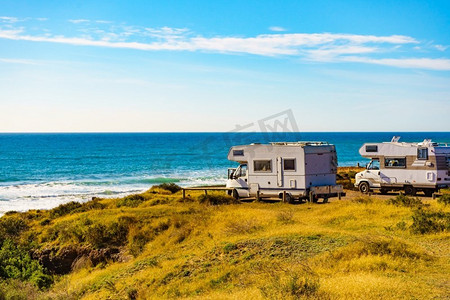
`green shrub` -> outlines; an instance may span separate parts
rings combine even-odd
[[[142,252],[146,244],[153,239],[153,234],[152,234],[146,230],[140,230],[136,228],[134,228],[129,232],[128,239],[128,248],[133,256],[136,257]]]
[[[441,232],[450,231],[450,213],[446,212],[438,211],[434,211],[421,209],[417,209],[412,217],[413,223],[411,226],[411,232],[418,234],[434,233]]]
[[[107,206],[99,201],[102,199],[95,197],[93,197],[92,200],[87,202],[83,203],[80,211],[85,211],[97,209],[103,209]]]
[[[386,203],[398,206],[411,207],[419,207],[423,206],[423,204],[419,197],[409,197],[405,195],[401,194],[399,195],[398,195],[394,198],[390,198]]]
[[[232,251],[237,249],[237,245],[233,243],[227,243],[223,248],[224,252],[227,253],[231,252]]]
[[[130,220],[124,217],[125,218],[119,218],[118,222],[114,222],[107,226],[103,224],[94,224],[88,227],[84,234],[84,240],[88,243],[93,247],[98,249],[107,247],[112,246],[120,246],[125,244],[127,240],[128,231],[129,231]]]
[[[46,274],[46,270],[41,266],[37,260],[33,260],[26,250],[14,244],[13,240],[7,239],[3,243],[0,249],[0,278],[7,279],[16,279],[30,282],[42,289],[47,288],[54,282],[50,275]]]
[[[351,170],[348,172],[348,175],[349,177],[354,179],[356,175],[358,172]]]
[[[216,205],[218,205],[235,204],[240,202],[233,197],[223,194],[208,194],[206,195],[200,195],[198,198],[199,202],[203,204]]]
[[[449,205],[450,203],[450,194],[444,194],[438,198],[437,201],[439,203],[445,205]]]
[[[162,183],[162,184],[154,186],[155,187],[166,190],[170,191],[171,193],[175,193],[181,190],[182,188],[176,184],[174,183]]]
[[[19,216],[6,216],[6,215],[0,218],[0,244],[2,244],[4,240],[8,239],[12,239],[17,237],[21,234],[20,233],[29,228],[26,222]]]
[[[133,194],[120,199],[118,201],[116,205],[119,207],[125,206],[128,207],[136,207],[140,205],[143,202],[147,200],[143,195],[139,194]]]
[[[53,218],[55,218],[63,216],[74,212],[83,206],[82,205],[82,204],[78,202],[73,201],[65,204],[62,204],[55,208],[51,210],[50,211],[50,216]]]

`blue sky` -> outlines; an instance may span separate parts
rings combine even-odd
[[[35,132],[226,131],[288,109],[294,113],[300,131],[450,131],[450,1],[132,1],[8,1],[0,0],[0,132]]]

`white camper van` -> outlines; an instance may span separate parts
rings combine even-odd
[[[284,193],[286,201],[291,202],[295,199],[305,199],[310,198],[314,201],[321,197],[326,201],[331,197],[335,197],[343,193],[342,185],[336,185],[337,157],[334,145],[323,142],[278,142],[267,144],[255,144],[235,146],[229,150],[228,159],[240,163],[239,167],[228,169],[227,188],[234,188],[228,192],[236,198],[254,197],[258,194],[260,198],[269,197],[276,197],[281,199]]]
[[[365,170],[356,174],[356,181],[355,185],[362,193],[367,193],[377,188],[381,193],[385,193],[391,190],[402,190],[409,195],[414,195],[419,191],[424,192],[427,196],[431,196],[434,192],[442,188],[450,186],[450,146],[446,145],[441,145],[430,140],[425,140],[420,143],[407,143],[399,142],[400,137],[394,137],[391,142],[377,143],[366,143],[360,148],[359,153],[364,157],[372,159]]]

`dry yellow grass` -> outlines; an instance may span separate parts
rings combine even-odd
[[[386,204],[386,199],[393,196],[362,198],[357,192],[350,192],[348,197],[325,204],[248,203],[236,205],[209,206],[200,204],[195,200],[201,192],[190,192],[192,200],[182,201],[180,193],[170,194],[164,191],[157,190],[145,194],[146,198],[135,207],[117,206],[118,199],[99,200],[105,207],[99,209],[76,212],[52,219],[49,224],[41,221],[49,216],[47,212],[30,212],[31,218],[30,225],[41,248],[81,244],[90,245],[82,239],[76,241],[76,235],[59,233],[56,239],[51,235],[58,228],[83,232],[97,223],[107,227],[122,218],[132,219],[127,238],[120,246],[122,259],[96,265],[82,264],[70,273],[59,277],[51,289],[40,294],[43,298],[122,299],[159,299],[163,298],[202,299],[295,299],[299,298],[322,299],[434,299],[447,297],[450,293],[448,275],[450,271],[450,236],[448,231],[420,235],[410,232],[414,208]],[[434,210],[449,214],[450,208],[425,197],[426,210]],[[131,252],[136,241],[133,237],[141,234],[148,237],[134,257]]]

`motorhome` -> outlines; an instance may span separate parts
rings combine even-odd
[[[356,174],[356,180],[355,185],[362,193],[367,193],[373,190],[379,190],[382,194],[392,190],[401,190],[410,195],[414,195],[418,192],[424,192],[426,196],[430,196],[441,188],[450,187],[450,146],[433,142],[427,139],[419,143],[411,143],[399,142],[400,137],[395,136],[390,142],[376,143],[366,143],[359,150],[361,156],[371,159],[365,170]]]
[[[268,144],[255,144],[236,146],[231,147],[228,154],[228,159],[239,163],[239,167],[228,169],[227,188],[231,188],[228,193],[236,198],[258,197],[265,198],[271,198],[275,197],[281,199],[284,195],[286,202],[292,202],[297,199],[310,199],[316,202],[320,197],[326,201],[330,198],[343,194],[342,185],[336,185],[337,159],[335,146],[324,142],[277,142]]]

